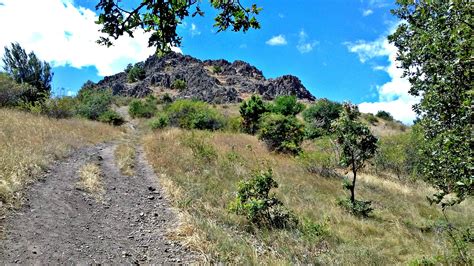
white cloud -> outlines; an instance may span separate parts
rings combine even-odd
[[[134,38],[123,36],[111,47],[100,46],[96,42],[100,35],[99,30],[100,25],[94,24],[98,17],[92,10],[81,7],[75,7],[72,0],[44,0],[40,1],[24,0],[2,0],[4,5],[0,6],[0,25],[5,25],[0,28],[0,48],[8,45],[12,42],[19,42],[22,47],[29,51],[34,51],[42,59],[50,62],[54,66],[60,66],[69,65],[76,68],[88,66],[96,66],[99,75],[110,75],[122,71],[128,63],[144,60],[150,55],[154,53],[154,48],[147,47],[149,34],[139,30],[134,33]],[[29,18],[25,20],[18,20],[19,17]],[[0,49],[0,56],[3,56],[3,49]],[[180,52],[179,48],[172,49]]]
[[[419,102],[419,98],[409,94],[410,84],[408,80],[402,77],[403,69],[399,68],[400,64],[396,59],[397,53],[397,48],[388,42],[385,35],[372,42],[360,41],[353,43],[345,43],[350,52],[357,53],[361,62],[363,63],[373,58],[383,56],[388,58],[389,64],[385,67],[378,66],[373,69],[376,71],[384,70],[389,76],[391,80],[377,87],[379,101],[375,102],[364,102],[359,104],[360,112],[375,113],[380,110],[388,111],[392,114],[394,118],[410,125],[416,117],[415,113],[412,109],[413,105]]]
[[[202,33],[198,30],[198,26],[197,28],[196,24],[192,23],[191,26],[191,27],[190,31],[192,36],[200,35]]]
[[[314,47],[318,44],[318,42],[313,40],[314,41],[308,41],[309,37],[306,32],[302,29],[299,33],[299,39],[298,43],[296,47],[300,53],[308,53],[312,51]]]
[[[285,16],[283,13],[278,13],[278,17],[282,19],[286,17]]]
[[[274,36],[270,39],[266,41],[266,44],[273,46],[277,46],[286,45],[287,43],[287,42],[284,35],[280,34],[281,35]]]
[[[365,16],[363,17],[368,16],[372,14],[373,14],[373,10],[369,9],[365,10],[364,9],[362,15]]]

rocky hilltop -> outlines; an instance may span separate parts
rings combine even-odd
[[[289,75],[267,80],[259,69],[243,61],[235,61],[231,63],[225,60],[208,60],[202,61],[193,57],[176,53],[171,53],[162,57],[152,56],[139,64],[146,73],[143,80],[128,84],[127,73],[122,72],[115,75],[106,77],[95,85],[96,88],[101,89],[111,88],[115,95],[142,97],[152,93],[159,94],[168,93],[177,98],[193,98],[212,103],[230,103],[239,102],[253,94],[259,94],[265,99],[270,100],[281,95],[295,95],[302,100],[314,101],[315,97],[308,91],[297,77]],[[177,80],[182,80],[187,85],[183,90],[172,90],[172,84]]]

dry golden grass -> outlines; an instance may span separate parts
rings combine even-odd
[[[176,129],[171,129],[147,135],[144,140],[146,154],[174,206],[182,212],[183,222],[174,234],[188,245],[204,253],[207,261],[249,264],[399,264],[404,264],[417,258],[443,255],[449,248],[443,235],[431,228],[442,220],[442,214],[436,206],[430,206],[426,200],[431,191],[421,183],[412,185],[362,174],[356,188],[357,199],[372,200],[376,209],[372,218],[366,219],[356,218],[337,206],[337,199],[346,195],[342,188],[341,180],[336,178],[325,178],[309,173],[295,158],[270,153],[255,137],[243,134],[197,132],[193,133]],[[273,167],[274,176],[280,187],[274,191],[283,202],[298,215],[303,225],[320,225],[328,231],[327,235],[317,236],[305,230],[279,230],[269,231],[252,227],[241,217],[231,214],[227,210],[229,202],[234,199],[238,181],[249,177],[253,170],[262,169]],[[474,218],[473,201],[467,201],[448,211],[454,225],[467,226]],[[197,152],[190,149],[190,140],[202,146],[201,150]]]
[[[91,163],[87,163],[79,169],[79,175],[80,179],[78,183],[78,187],[92,194],[92,196],[98,200],[102,198],[103,193],[105,192],[102,181],[102,172],[100,168],[97,164]]]
[[[35,179],[44,167],[56,159],[64,157],[73,149],[86,145],[94,144],[113,139],[121,135],[121,130],[102,123],[76,119],[66,120],[57,120],[22,112],[5,109],[0,109],[0,201],[9,205],[14,203],[19,196],[18,192],[27,184]]]
[[[134,169],[135,166],[136,152],[135,146],[131,143],[127,142],[125,143],[118,144],[115,150],[114,154],[116,163],[118,166],[122,174],[129,176],[133,176],[135,172]]]

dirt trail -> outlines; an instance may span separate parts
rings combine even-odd
[[[162,194],[153,171],[145,160],[143,150],[138,148],[135,176],[129,177],[121,175],[114,161],[114,144],[103,144],[77,151],[67,160],[55,163],[41,181],[34,184],[26,191],[25,203],[21,209],[9,213],[3,222],[6,231],[0,242],[0,264],[20,263],[25,264],[76,263],[80,264],[103,263],[111,264],[122,263],[158,264],[167,263],[186,263],[194,260],[193,254],[178,244],[168,241],[165,236],[166,232],[175,222],[175,218]],[[95,162],[99,164],[104,174],[103,179],[105,191],[102,201],[96,201],[89,193],[76,189],[79,178],[78,171],[87,162]]]

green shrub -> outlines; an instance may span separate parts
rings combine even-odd
[[[125,96],[114,95],[112,99],[112,103],[118,106],[128,106],[130,102],[134,99],[133,97],[129,97]]]
[[[187,100],[178,100],[165,107],[165,111],[169,118],[170,124],[172,126],[188,129],[215,130],[223,128],[225,124],[224,121],[224,117],[216,110],[211,108],[207,103],[199,101]]]
[[[131,101],[129,105],[129,113],[132,118],[149,118],[153,116],[157,109],[157,101],[155,97],[153,96],[148,96],[145,100],[141,100],[137,99]]]
[[[245,133],[254,134],[258,131],[260,119],[264,113],[268,112],[268,109],[259,95],[252,95],[250,99],[242,103],[239,110],[242,118],[242,126]]]
[[[338,201],[338,205],[342,207],[356,216],[366,217],[370,217],[369,216],[373,210],[371,206],[371,201],[366,201],[356,200],[352,203],[350,198],[343,198]]]
[[[302,114],[304,119],[307,124],[308,129],[307,136],[309,138],[316,138],[320,136],[325,135],[329,133],[331,129],[331,123],[337,119],[342,109],[342,105],[339,103],[331,101],[327,99],[320,99],[314,104],[305,110]]]
[[[366,119],[368,123],[372,125],[376,125],[378,122],[377,116],[376,118],[373,114],[369,113],[366,115]]]
[[[258,137],[265,142],[269,149],[272,150],[283,153],[298,154],[301,150],[300,146],[304,138],[304,126],[294,117],[290,116],[286,116],[279,114],[269,113],[262,117]]]
[[[242,118],[239,116],[232,116],[228,118],[227,118],[225,130],[231,132],[238,133],[242,132]]]
[[[387,121],[392,121],[394,120],[392,115],[388,112],[381,110],[377,112],[375,116],[379,118],[383,119]]]
[[[159,114],[158,116],[152,119],[149,123],[149,125],[152,130],[161,129],[162,129],[168,126],[169,124],[169,119],[167,115],[163,114]]]
[[[33,93],[37,89],[32,86],[26,83],[20,84],[14,81],[15,80],[4,73],[0,73],[0,107],[12,107],[20,105],[23,102],[27,100],[26,96]]]
[[[132,68],[128,69],[129,67],[126,68],[128,82],[132,83],[138,81],[142,80],[146,77],[146,73],[141,64],[137,63]]]
[[[197,135],[193,130],[190,133],[183,136],[182,139],[182,143],[186,146],[190,148],[192,152],[194,157],[201,162],[208,164],[216,161],[218,157],[217,153],[213,146],[206,142],[206,136],[202,134]]]
[[[171,86],[171,88],[175,90],[182,91],[186,89],[187,87],[187,85],[185,81],[180,79],[175,79],[177,80],[174,80]]]
[[[110,105],[112,101],[112,92],[109,90],[97,90],[93,88],[87,88],[83,87],[79,92],[77,98],[79,102],[76,108],[76,113],[81,116],[88,119],[97,120],[105,112],[109,110]]]
[[[78,105],[78,101],[72,97],[63,97],[59,98],[50,98],[41,103],[43,109],[41,113],[49,117],[61,119],[62,118],[70,118],[76,114],[76,106]]]
[[[220,66],[212,66],[212,72],[216,74],[221,73],[222,71],[222,67]]]
[[[101,114],[98,120],[102,122],[111,124],[117,126],[121,125],[126,121],[118,113],[112,110],[107,110],[107,111]]]
[[[164,93],[166,94],[161,95],[159,102],[159,103],[164,104],[172,103],[173,101],[173,99],[169,93]]]
[[[298,102],[296,96],[278,96],[270,106],[270,108],[272,112],[281,114],[287,116],[291,115],[294,116],[303,111],[305,107],[304,104]]]
[[[278,184],[273,178],[272,169],[254,174],[249,180],[239,182],[236,199],[230,203],[229,209],[230,211],[239,215],[244,215],[252,223],[259,227],[274,228],[293,228],[299,223],[295,215],[283,205],[283,203],[272,194],[268,194],[272,188],[278,188]]]

